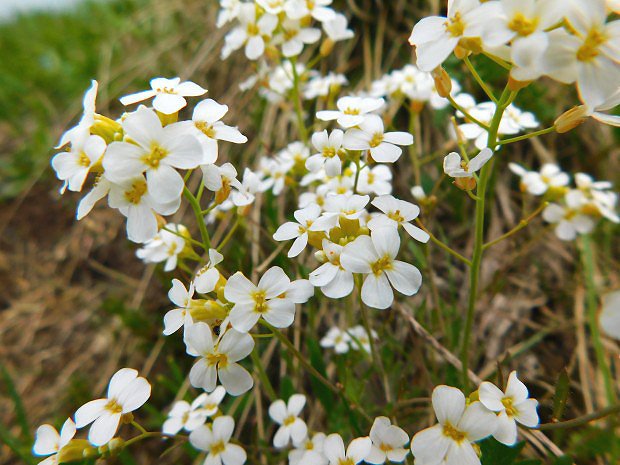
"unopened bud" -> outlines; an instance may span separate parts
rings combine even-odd
[[[482,40],[478,37],[470,37],[466,38],[461,38],[459,41],[457,46],[454,51],[456,56],[460,59],[464,58],[470,52],[474,54],[479,54],[483,52]],[[458,54],[463,54],[462,58]]]
[[[320,47],[320,54],[322,57],[326,57],[330,55],[334,47],[334,42],[331,38],[327,37],[322,43]]]
[[[280,57],[280,52],[275,46],[271,45],[266,47],[265,52],[266,57],[270,60],[274,62],[278,61]]]
[[[587,106],[581,105],[572,108],[567,111],[561,115],[555,120],[554,125],[557,133],[565,133],[571,130],[585,122],[588,117]]]
[[[443,67],[439,66],[432,71],[432,76],[434,80],[435,86],[437,92],[440,97],[446,98],[450,95],[452,88],[452,84],[451,80],[449,76]]]
[[[164,217],[159,214],[155,213],[155,215],[157,222],[157,229],[160,230],[166,226],[167,222],[167,221]]]
[[[322,250],[318,250],[320,251],[316,251],[314,255],[316,260],[320,263],[325,263],[328,261],[326,253]]]
[[[58,462],[59,464],[81,460],[81,459],[98,455],[97,451],[86,439],[73,439],[58,452]]]

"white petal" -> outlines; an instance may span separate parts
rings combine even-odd
[[[246,392],[252,388],[253,384],[253,379],[246,369],[235,363],[231,363],[224,369],[220,368],[219,373],[220,381],[228,393],[233,396],[237,396]]]
[[[93,422],[97,418],[104,413],[106,404],[108,403],[108,399],[97,399],[88,402],[82,406],[76,411],[74,416],[76,425],[77,428],[81,428]]]
[[[432,399],[432,404],[438,420],[442,424],[449,422],[453,425],[457,425],[461,418],[465,409],[465,396],[459,389],[443,385],[439,385],[433,390]]]
[[[108,443],[114,436],[118,428],[121,416],[120,413],[113,414],[106,412],[95,420],[93,424],[90,428],[88,438],[91,443],[96,446],[102,446]]]
[[[361,297],[363,302],[370,307],[380,309],[388,308],[393,302],[393,291],[384,272],[378,275],[371,273],[366,277],[362,286]]]

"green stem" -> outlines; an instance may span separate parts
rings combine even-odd
[[[206,227],[199,202],[189,189],[185,185],[183,192],[184,195],[190,204],[195,215],[198,225],[205,250],[209,249],[211,247],[209,234]]]
[[[592,421],[600,419],[610,415],[620,413],[620,405],[616,404],[595,412],[573,419],[565,421],[553,423],[541,424],[537,429],[542,431],[578,427],[586,424]]]
[[[482,79],[467,56],[463,60],[469,70],[474,78],[483,90],[488,97],[495,103],[497,103],[497,98],[495,97],[490,89]]]
[[[498,141],[498,145],[503,145],[508,144],[519,141],[524,140],[553,132],[557,129],[553,126],[544,129],[527,134],[511,138],[503,139]]]
[[[301,100],[300,87],[300,81],[299,76],[297,72],[296,65],[296,59],[292,57],[291,61],[291,65],[293,76],[293,93],[295,109],[297,117],[298,128],[300,137],[303,142],[307,144],[308,138],[307,129],[306,129],[303,117],[303,112]]]
[[[166,227],[163,227],[162,229],[189,242],[194,245],[198,246],[204,249],[204,245],[200,242],[192,238],[189,238],[180,233],[177,232]]]
[[[596,287],[594,280],[594,252],[590,235],[583,235],[581,238],[581,255],[586,286],[587,319],[593,345],[598,365],[603,377],[606,396],[608,404],[615,404],[617,400],[610,368],[608,364],[600,333],[597,314],[598,308],[598,303]]]
[[[420,137],[420,113],[412,110],[411,106],[409,106],[409,111],[410,115],[409,122],[409,131],[414,137],[414,143],[409,146],[409,153],[412,164],[415,185],[421,185],[421,180],[420,163],[421,153],[420,146],[421,142]]]
[[[454,250],[434,236],[422,223],[419,219],[416,219],[416,224],[428,234],[429,234],[431,241],[448,253],[461,261],[471,267],[471,261],[459,253]]]
[[[452,98],[453,97],[449,95],[446,97],[452,106],[463,114],[467,120],[469,120],[480,127],[489,132],[490,128],[487,124],[480,121],[471,115],[461,106]]]
[[[147,433],[146,429],[141,426],[140,424],[135,421],[131,421],[131,425],[135,427],[137,429],[143,434]]]
[[[468,374],[469,364],[469,353],[471,336],[475,313],[481,262],[483,253],[485,213],[485,200],[488,183],[492,172],[493,159],[481,168],[476,194],[478,198],[476,202],[474,248],[471,261],[470,274],[470,285],[467,314],[461,343],[462,383],[464,389],[468,392],[469,382]],[[488,132],[488,147],[494,150],[497,144],[498,131],[502,116],[513,96],[506,85],[497,104]]]
[[[239,225],[240,221],[240,217],[238,215],[233,225],[224,238],[217,247],[217,251],[221,251],[228,242],[232,237]]]
[[[273,334],[301,364],[313,376],[333,392],[341,397],[346,402],[348,406],[360,413],[367,421],[372,421],[372,418],[358,405],[350,401],[342,389],[332,383],[326,378],[316,369],[312,365],[295,347],[283,333],[262,319],[259,322],[271,330]]]
[[[145,432],[126,441],[122,446],[126,447],[130,446],[135,443],[146,439],[158,437],[163,439],[164,438],[187,439],[186,437],[182,436],[175,435],[171,435],[160,432],[149,432],[145,431]]]
[[[518,225],[511,230],[499,237],[483,245],[483,251],[490,247],[508,238],[527,226],[530,222],[548,206],[549,202],[543,202],[535,211],[526,218],[521,220]]]

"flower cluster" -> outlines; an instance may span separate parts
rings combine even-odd
[[[540,196],[551,203],[543,210],[543,219],[547,222],[555,225],[555,232],[558,238],[567,241],[573,241],[578,235],[592,232],[598,220],[604,218],[614,223],[620,223],[620,218],[615,211],[618,198],[617,193],[610,191],[612,184],[606,181],[596,181],[590,176],[584,173],[576,173],[574,177],[575,187],[569,187],[570,177],[554,164],[544,164],[539,171],[529,171],[519,165],[512,163],[509,168],[521,178],[520,183],[521,190],[535,196]]]
[[[506,0],[493,0],[482,3],[477,0],[448,2],[447,18],[436,16],[424,18],[415,25],[409,40],[416,48],[417,66],[424,71],[431,71],[438,67],[454,52],[460,59],[471,53],[483,53],[493,58],[512,65],[509,76],[515,81],[524,83],[546,76],[565,84],[575,83],[582,102],[590,112],[600,107],[608,107],[610,99],[617,98],[617,84],[620,79],[620,57],[618,46],[620,39],[616,20],[609,16],[605,0],[594,0],[590,2],[568,2],[560,0],[529,0],[521,2]]]

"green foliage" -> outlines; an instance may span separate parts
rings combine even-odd
[[[481,461],[483,465],[515,465],[520,453],[525,446],[525,442],[520,442],[513,446],[512,447],[506,446],[497,441],[493,438],[490,438],[483,441],[479,444],[482,454]]]

